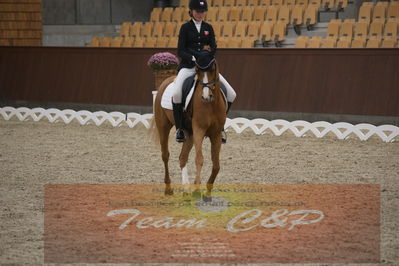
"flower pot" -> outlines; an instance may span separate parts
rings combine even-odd
[[[157,91],[159,87],[164,80],[169,77],[177,74],[177,70],[176,69],[173,69],[169,70],[162,70],[154,71],[155,83],[155,88]]]

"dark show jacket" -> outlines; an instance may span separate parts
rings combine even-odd
[[[211,47],[211,51],[214,55],[216,51],[216,44],[214,31],[212,26],[206,22],[202,21],[200,31],[199,33],[192,19],[186,23],[181,26],[179,34],[178,49],[178,55],[183,60],[180,62],[179,69],[184,68],[193,68],[196,62],[192,61],[192,56],[196,57],[206,44]]]

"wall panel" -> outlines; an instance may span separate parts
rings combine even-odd
[[[234,110],[249,110],[283,112],[368,115],[399,116],[399,49],[219,49],[217,57],[221,72],[236,90],[238,95]],[[46,47],[25,48],[19,47],[0,47],[0,100],[13,100],[130,105],[152,105],[153,75],[146,63],[151,55],[165,49],[133,48],[76,48]],[[175,53],[175,48],[167,51]]]

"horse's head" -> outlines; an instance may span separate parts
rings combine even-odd
[[[202,87],[202,100],[209,102],[213,101],[217,92],[215,89],[220,89],[219,78],[219,73],[217,68],[217,64],[214,56],[210,52],[206,51],[202,51],[202,53],[198,57],[196,61],[196,66],[198,78],[199,86]]]

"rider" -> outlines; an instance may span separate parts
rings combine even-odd
[[[181,26],[179,34],[178,47],[178,55],[182,59],[179,67],[179,71],[175,81],[175,87],[172,100],[173,108],[173,112],[176,128],[176,142],[183,142],[185,139],[183,128],[182,87],[185,79],[195,74],[195,61],[200,55],[205,46],[210,46],[210,53],[214,56],[216,52],[216,44],[214,31],[212,26],[204,21],[208,7],[206,0],[190,0],[189,7],[189,14],[192,19]],[[228,83],[220,73],[219,80],[227,89],[228,112],[236,96],[236,93],[229,83]],[[226,137],[223,133],[221,142],[226,143]]]

